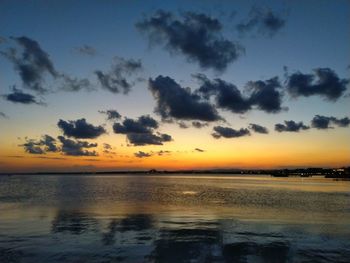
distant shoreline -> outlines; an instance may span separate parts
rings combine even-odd
[[[171,171],[165,170],[157,170],[153,169],[149,170],[141,170],[137,171],[133,170],[117,171],[99,171],[93,172],[89,171],[83,172],[84,171],[72,172],[28,172],[6,173],[0,173],[0,176],[27,175],[121,175],[125,174],[136,175],[154,175],[158,174],[160,175],[165,174],[169,175],[174,174],[187,174],[208,175],[212,174],[233,175],[266,175],[276,177],[300,177],[323,176],[327,178],[346,178],[350,179],[350,168],[348,167],[346,168],[339,168],[335,169],[323,168],[313,168],[295,169],[291,169],[259,170],[249,170],[227,169],[199,170],[175,170]]]

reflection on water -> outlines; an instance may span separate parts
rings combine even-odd
[[[239,177],[232,176],[218,177],[162,176],[14,176],[0,178],[0,262],[70,262],[208,262],[269,262],[273,263],[294,262],[350,262],[350,183],[318,178],[287,178],[279,179],[261,176]]]

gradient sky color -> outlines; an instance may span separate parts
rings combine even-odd
[[[76,78],[86,78],[91,84],[91,90],[67,91],[58,80],[45,75],[45,86],[49,91],[45,93],[39,93],[25,87],[12,62],[0,54],[0,124],[0,172],[71,171],[93,171],[155,169],[261,168],[304,167],[316,166],[333,167],[350,166],[350,125],[325,129],[312,128],[295,132],[277,132],[274,125],[291,119],[309,126],[315,115],[334,117],[338,119],[350,117],[349,83],[346,91],[333,102],[319,95],[292,97],[286,87],[287,76],[295,73],[312,74],[315,68],[329,68],[341,79],[349,79],[350,69],[350,2],[345,0],[328,1],[324,0],[292,1],[49,1],[0,1],[0,51],[4,54],[11,48],[18,47],[13,38],[24,36],[37,42],[48,55],[57,70]],[[214,99],[209,101],[226,121],[208,122],[204,128],[191,127],[192,119],[186,122],[190,127],[186,129],[180,128],[177,119],[166,123],[155,110],[156,101],[149,88],[148,79],[154,79],[161,75],[170,77],[183,87],[189,87],[193,93],[201,84],[192,76],[199,73],[204,74],[210,79],[218,78],[235,85],[245,94],[244,87],[248,81],[266,80],[277,76],[281,82],[282,110],[277,113],[269,113],[256,109],[239,114],[215,106]],[[182,52],[171,52],[161,44],[153,43],[134,25],[155,14],[159,10],[164,10],[179,18],[186,12],[206,15],[221,22],[223,37],[241,45],[245,51],[223,71],[202,67],[195,61],[189,61]],[[40,140],[41,136],[47,134],[54,138],[63,135],[56,123],[61,119],[66,121],[82,119],[94,125],[101,125],[108,131],[95,139],[79,140],[99,144],[94,149],[98,156],[71,156],[61,151],[33,154],[26,152],[22,145],[29,139]],[[142,115],[149,115],[160,123],[157,132],[170,134],[173,140],[159,145],[136,146],[129,142],[124,134],[115,134],[112,128],[113,122],[121,123],[125,117],[135,119]],[[108,73],[116,57],[141,61],[143,69],[136,75],[129,78],[136,83],[128,94],[114,93],[102,88],[94,72],[98,70]],[[269,35],[256,28],[243,35],[239,33],[236,26],[241,22],[248,21],[254,9],[275,13],[285,24]],[[229,127],[236,130],[248,127],[250,123],[262,125],[269,130],[269,134],[261,134],[250,131],[251,135],[234,138],[213,138],[212,133],[215,126]],[[23,92],[34,96],[45,105],[16,103],[5,98],[11,93],[14,85]],[[107,121],[106,116],[98,111],[117,110],[122,116],[121,120]],[[94,53],[88,54],[80,51],[83,46],[93,47]],[[104,152],[104,142],[112,146],[109,154]],[[147,155],[139,159],[135,154],[141,151]]]

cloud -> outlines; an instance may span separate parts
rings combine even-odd
[[[245,35],[246,33],[254,31],[254,32],[262,35],[266,35],[272,37],[285,26],[286,20],[279,15],[268,9],[269,10],[253,7],[249,13],[249,17],[246,21],[239,23],[236,27],[241,35]]]
[[[244,128],[237,130],[228,127],[216,126],[212,129],[215,131],[212,135],[213,137],[217,139],[222,137],[227,138],[235,138],[244,136],[248,136],[250,135],[250,131],[248,129]]]
[[[199,129],[200,128],[202,128],[208,126],[208,123],[202,123],[197,121],[193,121],[192,124],[192,126]]]
[[[0,112],[0,118],[8,119],[10,117],[6,116],[8,115],[3,112]]]
[[[291,120],[289,121],[284,121],[284,124],[276,124],[275,126],[275,130],[279,132],[298,132],[302,130],[306,130],[310,128],[310,127],[303,124],[303,122],[300,122],[296,123],[295,121]]]
[[[198,95],[194,94],[187,88],[183,88],[171,78],[159,75],[156,79],[149,79],[149,87],[157,103],[155,112],[161,116],[163,120],[168,120],[176,119],[185,120],[214,121],[220,120],[221,118],[215,108],[209,103],[201,99]]]
[[[40,143],[33,140],[32,139],[28,139],[24,144],[18,146],[23,146],[25,151],[31,154],[45,154],[45,151],[40,147]]]
[[[125,118],[122,124],[118,123],[113,124],[113,129],[115,133],[120,133],[124,134],[133,133],[151,133],[154,128],[158,128],[159,125],[157,121],[148,115],[144,115],[135,120],[129,118]]]
[[[275,77],[264,81],[261,80],[257,81],[248,81],[246,88],[251,92],[249,100],[251,105],[255,105],[258,109],[264,111],[268,113],[279,113],[282,109],[282,98],[283,94],[278,90],[282,87],[277,77]]]
[[[206,151],[199,148],[195,148],[194,150],[198,152],[204,152]]]
[[[302,96],[307,97],[315,95],[318,95],[330,101],[335,101],[341,97],[345,92],[350,79],[341,79],[332,69],[328,68],[315,68],[313,74],[305,74],[297,72],[288,76],[287,83],[287,87],[288,91],[292,97],[298,97]]]
[[[13,63],[16,71],[18,72],[25,87],[40,93],[47,91],[44,87],[44,75],[50,75],[54,78],[58,77],[58,74],[49,56],[40,46],[36,41],[27,37],[24,36],[20,37],[11,37],[21,48],[21,50],[14,48],[10,48],[5,52],[0,52]]]
[[[139,158],[143,158],[152,156],[152,154],[143,152],[144,151],[140,151],[135,153],[134,152],[135,157]]]
[[[181,129],[185,129],[189,128],[187,124],[184,122],[180,121],[179,123],[178,121],[178,124]]]
[[[97,152],[95,151],[91,151],[85,149],[87,148],[92,148],[97,147],[97,143],[89,143],[85,141],[74,140],[68,139],[62,136],[58,136],[58,138],[62,144],[61,152],[62,151],[65,155],[74,156],[98,156]]]
[[[279,113],[282,109],[282,98],[283,94],[278,90],[282,87],[277,77],[264,81],[261,80],[257,81],[249,81],[245,87],[247,92],[249,92],[248,96],[244,96],[238,88],[233,84],[218,78],[210,80],[203,74],[195,74],[194,76],[201,84],[200,88],[196,90],[196,93],[201,95],[204,99],[208,99],[213,96],[214,96],[217,107],[231,111],[231,112],[240,114],[245,113],[255,107],[260,110],[270,113]]]
[[[41,145],[45,146],[45,151],[48,152],[57,152],[59,149],[56,144],[56,139],[55,139],[49,135],[44,135],[40,141]]]
[[[92,139],[96,138],[105,133],[106,133],[106,130],[101,126],[95,126],[91,124],[87,123],[85,118],[84,118],[73,121],[65,121],[61,119],[59,120],[57,124],[59,128],[63,131],[64,135],[69,137],[73,137],[77,139]]]
[[[243,48],[238,44],[223,37],[222,32],[222,25],[219,20],[202,13],[188,12],[184,12],[178,17],[171,13],[159,9],[157,12],[137,23],[136,27],[149,38],[150,43],[154,44],[163,45],[165,49],[173,53],[179,53],[185,56],[188,61],[198,63],[202,69],[212,68],[218,71],[222,71],[226,69],[229,64],[236,60],[243,52]]]
[[[142,60],[126,59],[119,57],[114,57],[114,64],[109,72],[103,72],[100,70],[96,70],[95,73],[99,82],[101,85],[101,87],[113,93],[120,93],[127,94],[131,89],[136,82],[127,80],[127,78],[140,72],[143,68],[141,61]]]
[[[118,134],[126,134],[128,140],[131,144],[140,146],[145,145],[152,144],[157,145],[161,145],[165,142],[171,141],[172,137],[167,134],[155,133],[155,131],[159,126],[158,122],[154,119],[148,115],[144,115],[136,119],[125,118],[122,123],[115,123],[113,126],[113,131]]]
[[[257,133],[264,134],[268,134],[269,132],[267,128],[263,126],[256,124],[251,123],[249,126],[249,130],[250,129]]]
[[[30,94],[26,93],[25,93],[19,89],[18,89],[14,87],[12,89],[12,93],[2,95],[2,97],[6,100],[14,103],[27,104],[27,105],[30,104],[45,105],[45,103],[38,101],[37,101],[36,97]]]
[[[25,151],[31,154],[44,154],[48,152],[56,152],[60,151],[56,144],[56,139],[55,139],[49,135],[43,135],[41,139],[39,140],[30,139],[26,139],[26,141],[24,144],[18,145],[24,147]]]
[[[83,45],[79,47],[74,48],[74,50],[83,55],[94,56],[98,53],[97,52],[95,48],[91,46],[84,44],[86,45]]]
[[[161,150],[157,152],[155,152],[155,153],[160,156],[169,155],[171,154],[171,151],[165,150]]]
[[[109,143],[104,143],[103,146],[103,152],[106,154],[116,154],[113,150],[113,149],[112,145],[108,144]]]
[[[128,133],[127,136],[128,141],[132,144],[136,146],[153,145],[163,145],[164,142],[167,142],[172,141],[172,137],[171,136],[167,134],[163,134],[159,133],[158,134],[146,133]]]
[[[316,115],[313,119],[312,118],[311,125],[313,128],[320,129],[332,129],[333,127],[329,125],[333,124],[336,125],[340,127],[348,127],[350,124],[350,120],[348,117],[340,118],[339,119],[335,117],[330,116],[330,117],[318,115]]]
[[[61,74],[59,75],[61,82],[62,80],[62,85],[61,89],[67,91],[76,92],[84,89],[89,91],[93,90],[92,84],[90,82],[87,78],[82,78],[72,77],[66,74]]]
[[[104,114],[107,116],[107,120],[112,120],[110,121],[117,120],[121,119],[122,116],[120,115],[118,111],[114,110],[108,110],[104,111],[100,110],[102,111],[98,111],[99,113]]]

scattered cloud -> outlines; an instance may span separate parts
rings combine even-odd
[[[208,125],[208,123],[204,123],[197,121],[193,121],[192,124],[192,126],[199,129],[205,127],[209,126]]]
[[[95,151],[88,150],[86,149],[97,147],[97,143],[89,143],[85,141],[75,140],[68,139],[62,136],[58,136],[59,141],[63,144],[62,145],[61,150],[63,154],[70,156],[98,156],[98,153]]]
[[[178,123],[178,124],[181,129],[186,129],[190,127],[185,123],[186,122],[181,121],[179,122]]]
[[[107,120],[108,120],[112,121],[121,119],[122,116],[120,115],[118,111],[114,110],[108,110],[104,111],[100,110],[102,111],[98,111],[99,113],[104,114],[107,116]]]
[[[8,115],[3,112],[0,112],[0,118],[9,119],[9,117],[7,116]]]
[[[92,124],[87,123],[85,118],[84,118],[73,121],[65,121],[61,119],[57,122],[58,127],[62,130],[64,135],[70,137],[72,137],[78,139],[94,139],[105,133],[106,133],[106,131],[103,126],[95,126]]]
[[[331,124],[336,125],[340,127],[348,127],[350,124],[350,119],[347,117],[342,118],[338,118],[330,116],[330,117],[318,115],[316,115],[311,121],[311,125],[313,128],[320,129],[331,129],[334,127],[330,126]]]
[[[72,77],[66,74],[61,74],[59,75],[61,82],[62,80],[61,88],[59,89],[66,91],[76,92],[81,90],[85,90],[90,91],[94,89],[92,85],[89,80],[90,79],[84,78],[82,78]]]
[[[268,134],[269,132],[267,128],[263,126],[256,124],[252,123],[249,125],[249,129],[250,129],[257,133],[264,134]]]
[[[173,53],[179,53],[185,56],[191,62],[195,62],[199,64],[201,68],[206,69],[211,68],[217,71],[222,71],[226,69],[229,64],[236,60],[245,51],[238,43],[224,38],[222,34],[223,26],[219,20],[202,13],[186,12],[177,17],[173,13],[159,10],[152,15],[135,24],[137,28],[148,37],[151,44],[163,45],[165,49]]]
[[[91,56],[95,56],[97,53],[96,49],[93,47],[89,45],[83,44],[85,45],[83,45],[79,47],[74,48],[75,51],[83,55]]]
[[[303,122],[298,122],[298,123],[292,120],[288,121],[284,121],[284,124],[280,124],[280,123],[275,125],[275,130],[278,132],[298,132],[302,130],[306,130],[310,128],[310,127],[303,124]]]
[[[39,140],[30,139],[26,138],[26,142],[24,144],[18,145],[25,148],[24,149],[25,151],[31,154],[44,154],[48,152],[58,152],[59,150],[56,143],[57,143],[56,139],[55,139],[49,135],[43,135],[41,139]]]
[[[198,152],[205,152],[205,150],[198,148],[193,149]]]
[[[281,30],[286,24],[286,20],[279,14],[273,12],[272,10],[253,7],[250,11],[248,19],[239,23],[236,27],[240,34],[243,35],[253,32],[259,34],[271,37]]]
[[[154,131],[159,127],[158,122],[154,119],[148,115],[144,115],[136,119],[125,118],[122,123],[115,123],[113,126],[113,131],[118,134],[126,134],[128,140],[131,144],[140,146],[145,145],[152,144],[157,145],[161,145],[165,142],[168,142],[172,140],[171,136],[167,134],[162,134]]]
[[[282,88],[278,78],[274,77],[265,81],[260,80],[258,81],[249,81],[247,84],[246,89],[251,92],[249,100],[250,104],[257,107],[260,110],[264,111],[268,113],[277,113],[283,110],[282,105],[281,107],[282,102],[282,98],[283,94],[278,90]]]
[[[30,94],[26,93],[25,93],[21,90],[14,87],[12,89],[12,93],[2,95],[2,97],[6,100],[14,103],[25,104],[29,105],[30,104],[44,105],[46,104],[40,101],[37,101],[36,97]]]
[[[237,130],[228,127],[216,126],[213,128],[214,132],[212,135],[213,137],[217,139],[222,137],[227,138],[235,138],[239,137],[248,136],[250,135],[250,131],[248,129],[244,128]]]
[[[18,72],[23,83],[24,87],[40,93],[47,91],[47,90],[44,86],[44,79],[45,75],[49,75],[56,79],[59,75],[54,66],[49,56],[40,46],[38,42],[34,40],[24,36],[20,37],[14,37],[10,38],[21,48],[10,48],[6,51],[0,53],[12,62],[16,71]]]
[[[196,93],[201,95],[203,98],[208,100],[210,97],[214,96],[217,107],[228,110],[234,113],[245,113],[255,107],[260,110],[270,113],[278,113],[283,109],[281,105],[283,93],[280,91],[281,85],[277,77],[264,81],[249,81],[244,89],[249,93],[248,96],[244,96],[238,88],[233,84],[218,78],[210,80],[203,74],[195,74],[194,76],[201,84],[200,88],[196,90]]]
[[[307,97],[315,95],[318,95],[330,101],[335,101],[341,97],[345,92],[349,83],[349,79],[341,79],[332,69],[328,68],[316,68],[313,74],[305,74],[298,72],[292,74],[288,76],[287,83],[287,87],[288,91],[292,97],[298,97],[302,96]]]
[[[109,143],[104,143],[103,146],[103,152],[106,154],[115,154],[115,151],[114,153],[112,145],[108,144]]]
[[[183,88],[170,77],[164,77],[160,75],[157,78],[149,80],[149,87],[157,103],[155,112],[161,116],[163,120],[170,121],[173,119],[184,120],[192,120],[207,121],[207,122],[220,120],[221,118],[214,106],[207,102],[202,100],[199,95],[194,94],[187,88]]]
[[[130,77],[140,72],[143,68],[141,61],[142,60],[126,59],[119,57],[114,57],[114,64],[109,72],[104,72],[100,70],[96,70],[95,73],[99,82],[101,87],[113,93],[120,93],[127,94],[135,84],[135,81],[131,81],[126,78]]]
[[[134,156],[138,158],[143,158],[152,156],[152,154],[143,152],[144,151],[140,151],[135,153],[134,152]]]

